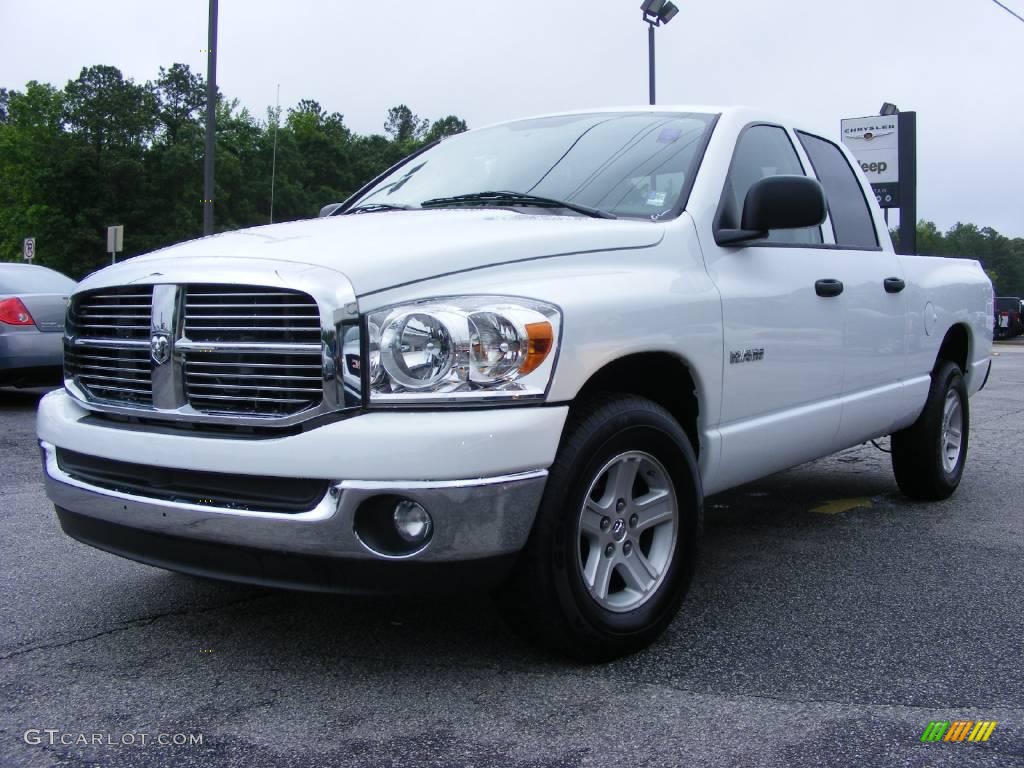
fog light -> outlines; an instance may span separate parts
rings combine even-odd
[[[429,539],[432,532],[432,519],[425,509],[420,504],[406,499],[398,502],[394,508],[393,519],[396,531],[402,539],[411,544],[423,544]]]

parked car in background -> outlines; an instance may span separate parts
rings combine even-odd
[[[1024,331],[1022,320],[1022,307],[1024,303],[1019,297],[996,297],[995,302],[995,338],[999,339],[1012,338],[1018,335]]]
[[[75,281],[58,272],[42,266],[14,263],[1,263],[0,268],[0,386],[34,386],[60,383],[62,375],[64,318],[68,300],[76,285]]]

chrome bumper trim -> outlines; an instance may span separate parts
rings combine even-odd
[[[104,489],[73,479],[58,467],[54,445],[42,441],[47,495],[56,506],[87,516],[124,526],[180,538],[291,554],[361,560],[458,561],[519,552],[526,543],[545,488],[547,469],[503,476],[453,481],[338,481],[312,511],[294,514],[244,511],[155,499]],[[404,558],[385,557],[368,549],[357,537],[351,525],[356,508],[366,499],[383,493],[399,495],[418,501],[430,512],[434,522],[434,536],[423,550]]]
[[[397,488],[408,490],[420,490],[480,487],[543,478],[547,478],[548,470],[535,470],[526,472],[492,477],[460,480],[425,481],[370,481],[346,480],[338,483],[338,488],[345,489],[371,491],[391,491]]]

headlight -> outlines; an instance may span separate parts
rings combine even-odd
[[[381,309],[367,317],[370,399],[375,404],[455,403],[471,400],[518,400],[543,398],[553,373],[561,316],[556,306],[526,299],[485,296],[438,299]]]

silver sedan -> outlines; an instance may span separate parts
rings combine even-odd
[[[12,263],[0,263],[0,386],[29,386],[60,383],[63,356],[62,335],[67,301],[77,283],[64,275],[42,266]]]

